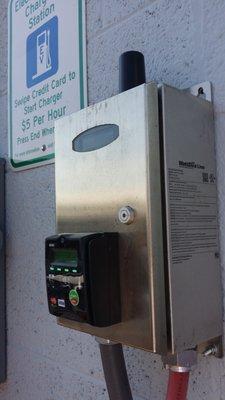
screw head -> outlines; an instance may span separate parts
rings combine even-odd
[[[119,210],[118,215],[119,220],[121,223],[129,225],[130,224],[134,221],[135,217],[135,212],[133,208],[129,206],[124,206]]]
[[[218,348],[215,344],[210,346],[203,352],[204,357],[205,356],[209,356],[211,355],[215,356],[218,352]]]

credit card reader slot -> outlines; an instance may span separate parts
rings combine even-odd
[[[46,279],[49,311],[53,315],[81,322],[85,322],[97,327],[103,327],[115,324],[121,322],[120,288],[118,246],[118,233],[91,233],[89,234],[63,234],[50,237],[46,239]]]

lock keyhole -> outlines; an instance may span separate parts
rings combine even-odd
[[[130,224],[134,221],[135,217],[135,212],[133,208],[129,206],[124,206],[126,207],[123,207],[119,210],[118,215],[119,220],[121,223],[129,225]]]

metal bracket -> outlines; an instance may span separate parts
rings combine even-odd
[[[214,356],[218,358],[222,358],[223,356],[223,341],[222,336],[220,336],[218,337],[213,339],[205,342],[199,345],[198,348],[198,353],[200,353],[204,355],[205,356]]]
[[[212,102],[212,86],[211,82],[207,81],[200,83],[191,87],[188,89],[191,94],[197,97],[203,98],[204,99],[210,102]]]
[[[194,350],[186,350],[182,352],[174,354],[170,354],[163,356],[162,357],[162,361],[166,369],[170,369],[177,372],[189,372],[192,368],[194,366],[197,364],[197,352]]]

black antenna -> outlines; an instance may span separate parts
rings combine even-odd
[[[122,53],[119,59],[119,91],[120,93],[135,87],[144,83],[146,83],[145,68],[145,61],[144,56],[141,52],[135,51],[126,51],[128,52]]]

